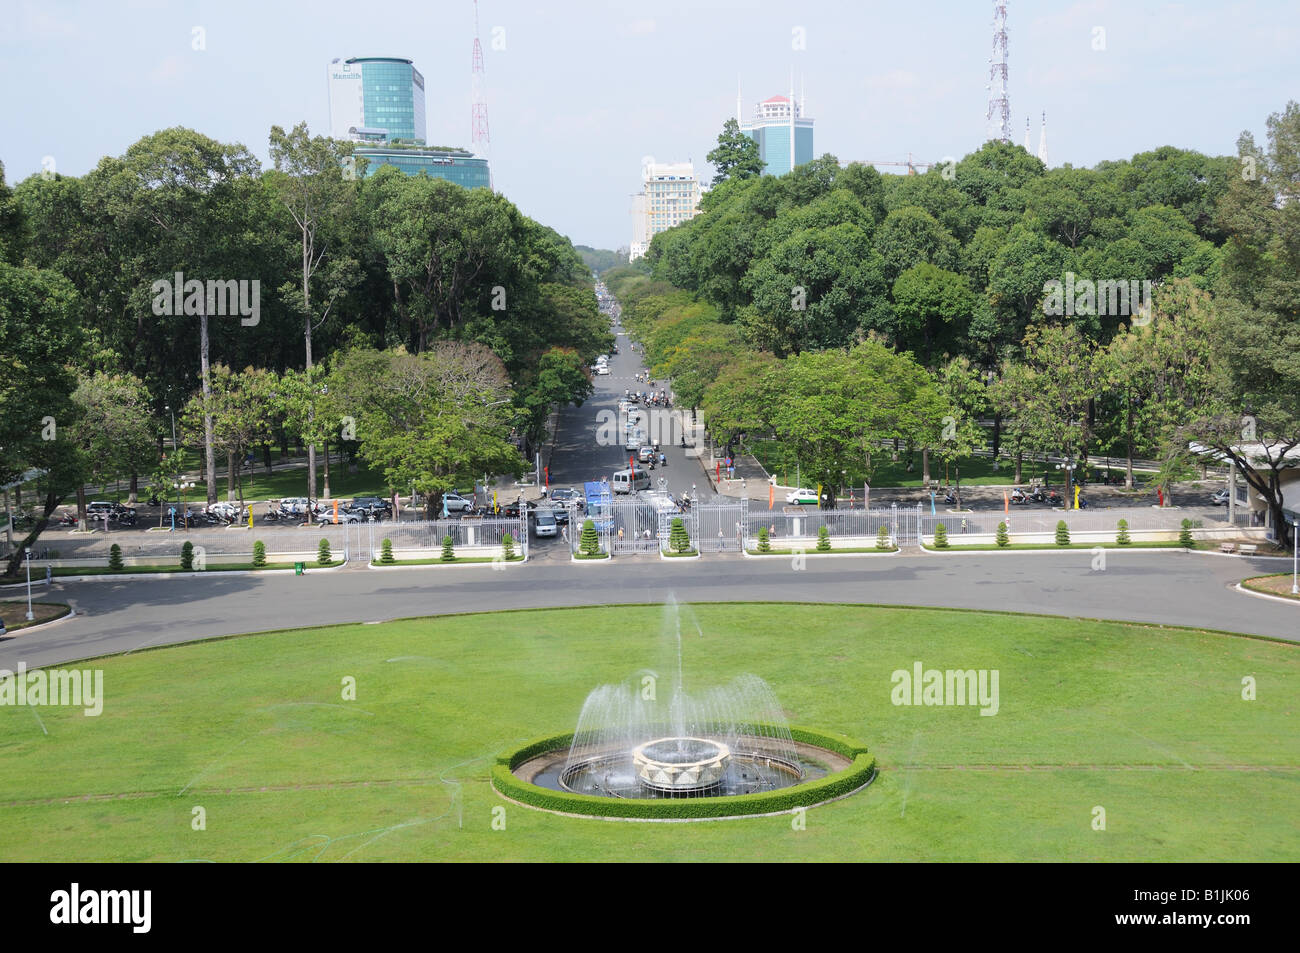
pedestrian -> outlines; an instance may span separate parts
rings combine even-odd
[[[624,539],[624,529],[620,526],[618,530],[617,537],[620,542]]]
[[[662,451],[659,455],[659,461],[661,466],[666,466],[666,455]]]
[[[968,532],[967,520],[963,519],[961,523],[961,532],[964,534]]]
[[[561,526],[562,539],[566,542],[568,541],[567,524]]]
[[[52,581],[52,567],[48,565],[45,567],[46,571],[46,582],[47,586],[51,585]]]

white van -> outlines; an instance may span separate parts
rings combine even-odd
[[[612,476],[610,483],[613,492],[617,494],[625,494],[635,491],[650,489],[651,479],[647,470],[637,466],[635,470],[625,469],[615,472]]]

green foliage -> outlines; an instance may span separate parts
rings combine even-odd
[[[446,534],[442,540],[441,557],[441,561],[446,562],[455,561],[456,557],[454,551],[453,540],[451,534]]]
[[[502,547],[503,555],[506,560],[513,560],[515,556],[514,540],[512,535],[508,532],[502,536]]]
[[[267,562],[265,542],[258,540],[253,545],[253,554],[252,562],[254,567],[260,568],[265,566]]]
[[[327,538],[322,538],[318,546],[317,565],[324,567],[329,566],[333,563],[333,559],[329,542]]]
[[[888,527],[882,524],[878,529],[875,546],[878,551],[886,551],[891,549]]]
[[[996,534],[996,542],[998,546],[1003,547],[1008,546],[1010,542],[1008,528],[1005,521],[1000,521],[997,527]]]
[[[939,549],[948,548],[949,544],[946,527],[944,523],[940,522],[935,525],[934,540],[934,547]]]
[[[766,554],[771,552],[771,545],[768,527],[760,527],[757,539],[757,552]]]
[[[191,541],[186,541],[183,545],[181,550],[180,563],[181,569],[185,571],[189,571],[193,569],[193,553],[194,547]]]
[[[827,552],[831,551],[831,544],[829,531],[827,526],[823,524],[818,530],[818,539],[816,545],[816,552]]]
[[[670,549],[675,552],[681,554],[687,553],[691,548],[691,542],[683,521],[680,517],[674,517],[671,523],[669,542]]]
[[[736,118],[728,118],[717,140],[717,147],[706,154],[706,159],[717,170],[711,184],[716,187],[729,179],[743,179],[760,174],[763,166],[757,143],[754,139],[741,131]]]
[[[108,566],[111,570],[118,571],[124,568],[120,544],[114,543],[110,548]]]
[[[1195,548],[1195,543],[1191,531],[1193,527],[1191,519],[1182,519],[1179,537],[1179,544],[1186,548]]]
[[[600,543],[599,536],[592,520],[587,518],[583,523],[580,541],[580,553],[589,556],[597,556],[600,552]]]
[[[1129,530],[1129,525],[1126,519],[1121,518],[1117,524],[1117,532],[1116,541],[1118,545],[1129,545],[1131,541]]]
[[[383,538],[381,546],[381,550],[380,563],[390,565],[394,562],[393,546],[391,538]]]
[[[1055,543],[1059,546],[1070,546],[1070,535],[1068,526],[1065,520],[1058,520],[1055,533]]]

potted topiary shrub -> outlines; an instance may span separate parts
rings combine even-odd
[[[381,553],[380,562],[383,564],[392,564],[394,561],[392,542],[390,538],[383,538],[381,546]]]
[[[1056,528],[1055,537],[1055,543],[1059,546],[1070,546],[1070,537],[1068,525],[1064,520],[1059,520]]]
[[[333,560],[329,542],[327,538],[322,538],[319,543],[317,561],[318,565],[323,567],[330,566]]]
[[[450,562],[455,561],[456,557],[454,553],[453,541],[451,536],[448,534],[443,537],[441,555],[440,559],[444,562]]]
[[[1191,534],[1192,522],[1189,518],[1181,520],[1181,527],[1179,535],[1179,543],[1182,547],[1190,549],[1195,547],[1195,543]]]
[[[255,568],[263,568],[267,564],[265,543],[259,540],[254,542],[252,564]]]
[[[182,546],[180,562],[182,570],[189,571],[193,570],[193,544],[187,540]]]
[[[119,544],[114,543],[110,548],[110,552],[108,566],[111,571],[121,571],[124,567],[121,552],[121,548]]]
[[[940,549],[948,548],[949,545],[948,540],[946,526],[941,522],[936,524],[934,535],[934,547]]]
[[[758,534],[757,552],[766,554],[771,552],[771,547],[768,527],[760,527]]]
[[[887,551],[891,549],[889,534],[886,526],[882,525],[878,529],[875,547],[880,551]]]
[[[502,538],[502,547],[504,559],[508,561],[515,559],[514,541],[512,535],[507,531]]]
[[[999,547],[1005,547],[1009,546],[1009,533],[1007,525],[1005,521],[1000,521],[996,531],[996,542]]]
[[[1129,545],[1131,542],[1129,531],[1129,526],[1126,519],[1121,518],[1118,522],[1117,527],[1117,534],[1116,541],[1118,545]]]
[[[831,546],[829,531],[827,526],[823,525],[818,529],[818,540],[816,546],[816,552],[830,552]]]

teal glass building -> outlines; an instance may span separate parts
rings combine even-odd
[[[354,150],[354,157],[365,160],[365,177],[373,176],[382,165],[393,165],[408,175],[426,174],[431,177],[442,178],[467,188],[491,188],[491,181],[488,160],[460,150],[417,149],[358,145]]]
[[[351,128],[384,129],[389,140],[398,139],[423,143],[426,139],[425,80],[410,59],[391,57],[353,57],[344,61],[334,60],[328,68],[331,127],[331,137],[348,140]]]
[[[758,104],[751,119],[740,121],[742,131],[749,135],[758,145],[760,157],[764,163],[763,173],[780,176],[789,173],[793,168],[811,161],[815,155],[813,141],[814,121],[804,115],[803,107],[791,97],[774,96]]]

